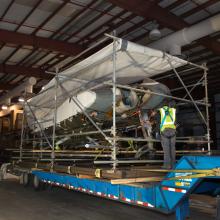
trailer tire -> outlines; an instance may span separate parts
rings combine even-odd
[[[24,172],[24,174],[23,172],[21,176],[22,180],[22,184],[26,187],[29,185],[30,181],[30,174],[26,172]]]
[[[33,186],[36,191],[42,190],[44,187],[43,188],[44,183],[35,175],[34,174],[33,181]]]
[[[0,181],[4,180],[4,175],[2,171],[0,171]]]
[[[19,181],[20,185],[23,185],[23,177],[22,173],[19,177]]]

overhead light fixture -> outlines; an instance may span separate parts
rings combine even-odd
[[[149,36],[150,40],[157,40],[161,38],[161,31],[157,28],[159,28],[159,26],[156,21],[153,21],[152,28],[153,29],[149,32]]]
[[[25,101],[23,97],[19,97],[18,101],[20,102],[24,102]]]
[[[8,106],[6,105],[2,105],[1,109],[3,110],[7,110],[8,108]]]
[[[156,29],[151,30],[149,34],[149,38],[152,40],[157,40],[161,38],[161,33],[159,29],[155,28]]]

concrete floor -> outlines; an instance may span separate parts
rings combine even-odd
[[[174,216],[166,216],[150,211],[146,209],[132,206],[92,196],[77,192],[65,190],[65,189],[54,188],[44,191],[36,192],[30,187],[25,188],[14,181],[5,181],[0,183],[0,220],[40,220],[44,219],[49,220],[111,220],[127,220],[131,219],[138,220],[168,220],[175,219]],[[190,219],[209,220],[214,219],[213,217],[207,214],[192,210]]]

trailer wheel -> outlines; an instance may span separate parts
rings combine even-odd
[[[19,177],[19,182],[22,186],[23,184],[23,177],[22,173]]]
[[[43,189],[43,185],[44,185],[39,178],[35,175],[34,174],[33,181],[33,186],[36,191],[38,191]]]
[[[26,187],[29,185],[30,181],[30,174],[29,174],[26,172],[24,172],[24,174],[23,172],[21,176],[22,184]]]

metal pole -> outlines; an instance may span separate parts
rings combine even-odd
[[[52,141],[52,145],[51,160],[52,170],[54,166],[55,154],[55,139],[56,131],[57,115],[57,96],[58,82],[59,78],[58,77],[58,68],[56,68],[55,84],[55,88],[54,101],[54,109],[53,126]]]
[[[25,106],[23,102],[23,106],[22,104],[23,108],[22,123],[21,133],[21,137],[19,151],[19,161],[22,161],[23,151],[22,153],[23,149],[23,145],[24,131],[24,121],[25,117],[24,119]],[[26,98],[26,95],[25,96]]]
[[[35,157],[35,153],[34,152],[36,145],[37,144],[35,140],[36,134],[34,132],[33,136],[34,140],[32,143],[32,147],[33,151],[32,156],[33,160]]]
[[[116,47],[117,39],[115,38],[113,38],[113,68],[112,81],[113,87],[112,85],[113,93],[113,125],[112,129],[113,141],[113,148],[112,155],[113,165],[113,169],[116,169],[117,163],[116,164],[117,156],[117,146],[116,139],[116,54]],[[114,29],[113,34],[115,36],[116,36],[116,32]]]
[[[209,115],[209,110],[208,101],[209,103],[208,94],[208,85],[207,74],[207,70],[204,70],[204,74],[205,90],[205,94],[206,110],[206,117],[207,125],[206,123],[207,129],[207,136],[208,146],[207,144],[208,148],[208,154],[210,155],[211,150],[210,139],[210,130]]]
[[[126,141],[131,141],[131,140],[135,142],[159,142],[161,141],[156,139],[150,138],[138,138],[122,137],[116,137],[115,139],[118,141],[123,141],[128,142]],[[191,144],[196,143],[205,144],[209,142],[205,140],[204,141],[202,140],[186,140],[188,139],[184,140],[178,139],[177,138],[176,143],[191,143]],[[111,140],[114,138],[109,137],[110,140],[111,138]]]
[[[56,134],[55,138],[61,137],[59,138],[66,137],[71,137],[80,136],[91,135],[98,134],[101,132],[99,131],[89,131],[87,132],[83,132],[67,134],[57,135]],[[109,129],[104,129],[106,130],[102,130],[104,134],[105,133],[109,133],[113,130]],[[28,138],[30,139],[25,139],[26,141],[30,141],[34,139]],[[38,138],[35,138],[35,140],[41,140],[42,137]],[[44,141],[43,143],[45,143]]]
[[[43,157],[43,152],[42,154],[43,146],[43,142],[42,138],[43,138],[41,133],[40,142],[40,151],[41,149],[40,158],[41,160]]]
[[[160,160],[117,160],[117,163],[120,164],[133,164],[148,163],[161,163],[164,161]],[[94,164],[114,164],[114,161],[107,161],[101,160],[103,161],[94,161]]]

